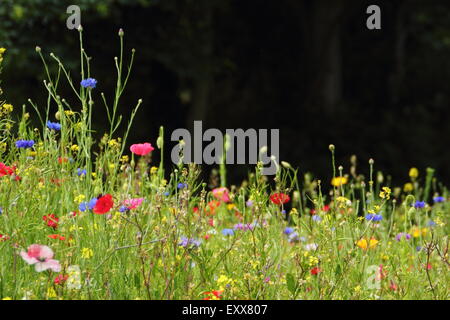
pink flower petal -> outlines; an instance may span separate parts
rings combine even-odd
[[[39,262],[35,264],[35,269],[37,272],[41,272],[49,269],[55,272],[60,272],[61,270],[61,266],[59,262],[56,260],[50,259],[44,262]]]

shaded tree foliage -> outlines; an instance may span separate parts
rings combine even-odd
[[[42,91],[43,68],[33,50],[35,45],[65,58],[71,69],[77,70],[78,49],[76,32],[65,29],[66,9],[69,4],[80,4],[88,54],[93,56],[93,73],[99,81],[99,91],[111,92],[115,80],[110,76],[113,69],[113,58],[117,51],[116,31],[121,27],[125,28],[127,49],[137,49],[136,65],[127,95],[122,102],[124,112],[138,98],[144,98],[145,106],[133,131],[132,141],[155,140],[159,125],[165,125],[169,132],[177,127],[191,127],[193,119],[204,120],[205,127],[230,128],[281,128],[281,157],[304,171],[312,171],[323,177],[329,176],[330,168],[327,146],[331,142],[337,146],[339,162],[348,167],[348,157],[355,152],[360,158],[362,165],[372,156],[376,159],[378,168],[391,173],[399,182],[406,178],[408,166],[437,167],[439,176],[450,179],[449,121],[450,39],[450,5],[440,1],[378,1],[382,11],[382,30],[370,31],[365,26],[369,1],[287,0],[278,1],[206,0],[92,0],[75,1],[47,0],[1,0],[0,5],[0,45],[8,48],[3,85],[9,100],[18,106],[31,97],[43,104],[45,100]],[[235,182],[245,174],[247,168],[235,167]],[[95,121],[101,131],[103,117],[100,110]]]

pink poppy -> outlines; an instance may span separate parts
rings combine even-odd
[[[227,188],[223,187],[219,188],[216,188],[212,190],[213,196],[217,199],[221,201],[226,202],[230,201],[229,193]]]
[[[130,210],[134,209],[141,205],[144,199],[145,198],[135,198],[133,199],[128,199],[124,201],[124,205]]]
[[[132,152],[137,155],[143,156],[148,154],[154,150],[154,149],[150,143],[144,143],[142,144],[133,144],[130,148],[131,152]]]
[[[38,273],[49,269],[55,272],[60,272],[61,268],[60,263],[56,260],[52,259],[54,255],[53,251],[47,246],[38,244],[34,244],[29,246],[27,252],[23,251],[20,254],[23,259],[30,265],[35,265],[35,269]]]

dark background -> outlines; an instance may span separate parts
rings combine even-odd
[[[148,141],[155,144],[160,124],[165,126],[167,142],[173,129],[192,126],[193,120],[203,120],[204,127],[229,128],[280,128],[280,157],[303,171],[311,171],[323,179],[331,177],[331,164],[328,147],[331,142],[336,145],[338,162],[348,169],[350,155],[356,154],[366,174],[368,158],[376,159],[376,168],[392,175],[395,182],[406,182],[409,167],[417,166],[423,174],[427,166],[436,168],[438,177],[446,183],[450,177],[449,115],[450,91],[450,1],[385,1],[291,0],[270,1],[258,0],[83,0],[0,0],[0,45],[7,48],[2,84],[7,100],[18,108],[30,97],[44,107],[46,97],[42,82],[45,77],[44,70],[34,49],[38,44],[47,55],[52,52],[61,57],[72,70],[74,79],[78,81],[78,33],[65,27],[67,5],[76,4],[81,6],[86,50],[93,58],[92,73],[99,82],[97,89],[95,123],[101,133],[107,119],[98,93],[102,91],[111,96],[115,84],[113,57],[118,54],[118,29],[124,27],[127,51],[136,48],[136,61],[130,82],[120,108],[127,115],[140,97],[145,101],[130,135],[129,143]],[[366,9],[369,4],[380,5],[382,13],[382,30],[366,29]],[[237,182],[245,176],[249,168],[234,165],[230,173],[232,182]]]

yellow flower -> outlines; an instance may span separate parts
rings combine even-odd
[[[410,232],[413,237],[416,238],[420,237],[421,236],[426,236],[428,230],[425,228],[421,229],[417,227],[413,227]]]
[[[71,147],[71,149],[74,153],[75,152],[79,151],[79,146],[77,144],[73,144]]]
[[[0,55],[1,55],[7,50],[5,48],[1,47],[0,50]]]
[[[76,113],[70,110],[66,110],[64,111],[67,116],[72,116]]]
[[[384,187],[383,187],[381,192],[380,190],[380,194],[379,196],[384,199],[385,197],[388,201],[390,199],[391,189],[388,187]]]
[[[357,244],[356,242],[357,246],[364,250],[371,249],[375,248],[377,245],[379,241],[374,238],[371,238],[368,242],[368,240],[364,238],[359,240],[358,239]]]
[[[51,287],[49,287],[47,291],[47,298],[56,298],[57,296],[56,291]]]
[[[412,183],[406,183],[403,188],[404,192],[409,192],[413,191],[414,187]]]
[[[77,202],[78,204],[84,201],[86,197],[84,196],[86,195],[81,194],[77,196],[76,196],[74,200],[76,204]]]
[[[89,259],[93,257],[93,250],[89,248],[83,248],[81,253],[81,257],[84,259]]]
[[[417,178],[419,174],[419,172],[417,168],[414,167],[410,169],[409,172],[409,176],[413,179]]]
[[[346,177],[334,177],[331,182],[332,185],[336,187],[340,187],[339,186],[347,184],[348,180],[348,178]]]
[[[317,265],[319,263],[319,259],[317,257],[311,256],[309,258],[309,265],[312,266]]]
[[[4,104],[2,107],[3,110],[2,111],[6,114],[11,113],[13,110],[13,106],[10,104]]]
[[[1,300],[12,300],[12,298],[10,297],[6,297]]]
[[[112,148],[118,148],[120,147],[120,143],[115,139],[111,139],[110,141],[109,139],[108,145]]]
[[[151,174],[155,174],[158,170],[158,167],[154,166],[152,168],[151,166],[150,172]]]
[[[123,163],[125,163],[129,161],[129,156],[127,155],[123,155],[125,156],[122,156],[120,161]]]

